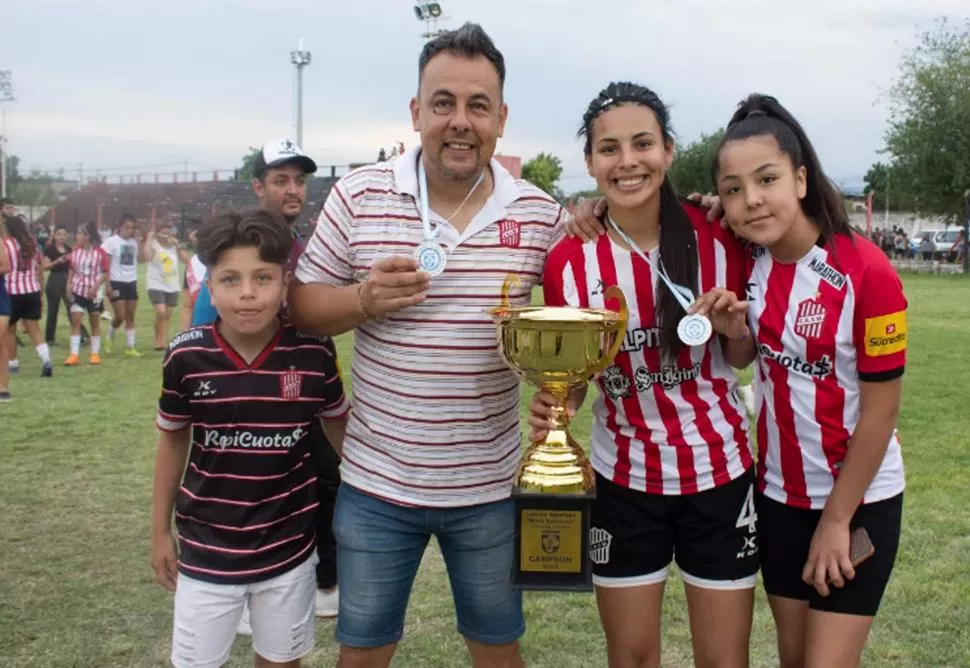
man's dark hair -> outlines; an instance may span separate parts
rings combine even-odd
[[[196,250],[203,264],[210,269],[216,265],[224,252],[237,247],[257,247],[260,258],[265,262],[283,265],[289,256],[292,244],[292,237],[285,219],[280,213],[266,209],[251,209],[244,211],[233,211],[220,214],[204,222],[199,228],[196,234]]]
[[[504,87],[506,72],[504,58],[502,54],[496,47],[492,40],[479,24],[467,22],[456,30],[447,31],[424,45],[419,60],[419,85],[428,62],[435,56],[443,52],[451,52],[469,58],[483,56],[494,66],[498,74],[500,83],[500,91],[504,91]]]
[[[6,197],[2,197],[4,198],[0,198],[0,207],[8,205],[14,205],[14,201],[12,198]]]

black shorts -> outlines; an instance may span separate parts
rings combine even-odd
[[[40,292],[20,295],[10,295],[10,313],[9,324],[14,324],[21,320],[38,321],[41,319],[42,311],[42,302]]]
[[[73,294],[73,302],[70,309],[71,313],[82,313],[86,312],[90,314],[101,313],[104,311],[103,299],[92,300],[84,296]]]
[[[846,580],[844,588],[830,587],[830,595],[822,598],[812,586],[802,581],[801,575],[809,554],[810,544],[822,511],[794,508],[770,499],[759,493],[756,497],[764,588],[768,594],[798,600],[807,600],[811,609],[852,615],[875,616],[893,569],[900,538],[903,494],[885,500],[860,506],[849,524],[852,529],[862,526],[866,529],[875,548],[875,554],[856,568],[854,580]]]
[[[618,485],[597,474],[597,495],[591,516],[590,549],[595,585],[607,587],[638,586],[662,582],[672,558],[676,562],[686,583],[707,589],[746,589],[755,587],[759,564],[756,517],[754,510],[754,472],[750,470],[730,483],[700,493],[685,495],[666,495],[648,494]]]
[[[110,299],[112,303],[119,301],[136,301],[138,298],[137,285],[137,281],[133,282],[126,282],[110,281],[111,293]]]

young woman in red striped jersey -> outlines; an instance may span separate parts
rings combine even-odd
[[[110,265],[110,257],[99,247],[100,235],[94,223],[88,222],[78,228],[75,247],[68,257],[69,270],[68,281],[72,301],[71,316],[70,355],[64,364],[68,366],[79,365],[80,331],[83,314],[87,313],[89,317],[91,344],[90,364],[100,364],[100,315],[104,310],[103,300],[105,292],[108,288]]]
[[[715,183],[732,230],[753,244],[753,267],[747,288],[749,345],[759,353],[756,367],[759,447],[757,514],[764,584],[775,620],[782,667],[857,666],[894,565],[900,536],[904,471],[895,429],[899,409],[907,340],[906,301],[899,278],[883,252],[850,228],[842,198],[823,172],[818,157],[799,123],[772,97],[754,95],[743,102],[729,124],[714,166]],[[727,337],[744,331],[738,309],[712,319]],[[735,295],[709,296],[697,307],[705,312],[712,300],[734,306]]]
[[[716,337],[682,341],[677,330],[694,295],[719,287],[743,293],[746,264],[742,247],[730,232],[707,222],[705,211],[679,200],[667,174],[674,154],[667,108],[653,91],[630,83],[612,83],[591,102],[582,122],[587,166],[607,200],[606,234],[586,244],[577,238],[563,240],[550,251],[544,275],[545,302],[551,306],[614,307],[603,295],[604,287],[618,285],[626,295],[630,314],[625,341],[613,365],[598,377],[591,445],[597,496],[593,507],[590,547],[598,607],[605,631],[610,668],[660,666],[662,604],[668,565],[675,559],[685,582],[696,666],[746,666],[758,562],[753,501],[753,460],[748,441],[746,412],[738,396],[734,366],[746,367],[755,356],[745,345]],[[533,400],[530,439],[543,439],[549,425],[551,396],[539,393]],[[573,411],[583,403],[586,388],[571,395],[568,408]]]
[[[48,346],[44,339],[39,326],[43,307],[42,300],[44,260],[26,223],[20,216],[9,216],[5,218],[8,236],[3,242],[12,268],[5,278],[11,304],[8,331],[8,336],[12,336],[18,322],[23,321],[29,336],[42,363],[42,377],[52,377],[52,368]]]

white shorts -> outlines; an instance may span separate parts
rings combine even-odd
[[[204,582],[179,573],[175,598],[171,661],[175,668],[218,668],[228,661],[245,603],[249,602],[253,650],[268,661],[283,663],[296,660],[308,654],[314,647],[316,582],[315,567],[319,560],[315,551],[302,564],[277,577],[253,584],[237,585],[223,585]]]

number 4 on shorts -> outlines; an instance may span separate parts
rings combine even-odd
[[[756,532],[757,514],[755,507],[753,493],[753,485],[750,485],[739,515],[737,519],[736,526],[738,528],[748,527],[748,532],[752,534]]]

